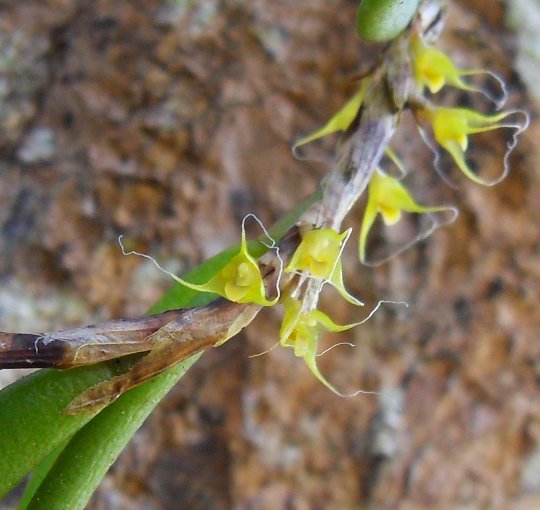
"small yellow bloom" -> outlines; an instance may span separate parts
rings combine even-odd
[[[297,357],[302,357],[312,372],[325,386],[338,395],[340,394],[324,377],[320,372],[316,363],[318,344],[318,337],[320,329],[323,328],[329,331],[338,332],[346,330],[356,326],[357,323],[345,325],[339,325],[335,323],[325,314],[318,310],[313,310],[308,313],[302,313],[301,308],[301,303],[296,299],[289,296],[283,300],[285,311],[280,332],[280,345],[293,348],[294,352]]]
[[[364,80],[358,92],[321,128],[297,141],[293,147],[293,152],[296,153],[296,150],[301,146],[323,137],[340,131],[345,132],[350,126],[356,117],[362,103],[367,85],[367,80]]]
[[[478,184],[491,185],[500,181],[505,174],[494,181],[489,181],[481,178],[471,169],[466,160],[465,155],[468,145],[468,135],[491,131],[501,128],[509,128],[515,130],[513,141],[508,144],[508,153],[515,145],[517,135],[528,125],[528,118],[525,114],[525,120],[523,124],[502,122],[507,117],[518,112],[514,111],[507,111],[492,115],[485,115],[469,109],[459,108],[449,108],[439,107],[424,113],[430,121],[436,142],[448,152],[463,173],[470,179]]]
[[[341,259],[342,245],[350,235],[351,229],[340,234],[332,229],[326,228],[315,229],[310,230],[303,234],[301,242],[284,271],[291,272],[297,271],[309,273],[312,277],[324,279],[334,286],[341,296],[349,302],[356,305],[364,305],[360,301],[350,294],[345,288],[343,280],[343,275]]]
[[[395,225],[400,219],[403,211],[410,213],[425,213],[436,212],[449,209],[448,207],[442,206],[438,206],[428,207],[417,204],[406,188],[396,179],[377,170],[373,174],[368,187],[368,201],[365,212],[363,217],[359,239],[359,252],[361,261],[366,263],[366,244],[368,235],[379,213],[387,226]]]
[[[177,282],[185,286],[198,291],[214,293],[226,298],[231,301],[239,303],[253,303],[265,306],[271,306],[277,303],[279,296],[270,301],[266,298],[264,285],[261,273],[258,265],[255,259],[249,254],[244,226],[242,226],[242,238],[239,252],[213,277],[207,282],[203,284],[194,284],[186,281],[174,275],[172,275]]]
[[[414,73],[416,81],[422,88],[427,87],[431,93],[438,93],[446,84],[460,89],[473,92],[479,92],[500,106],[504,103],[506,96],[505,86],[501,79],[489,71],[481,69],[471,69],[463,70],[456,67],[448,56],[440,50],[432,46],[426,45],[417,34],[411,40],[411,50]],[[465,76],[480,75],[482,74],[487,75],[497,82],[502,92],[499,98],[494,97],[489,91],[471,84],[462,79]]]

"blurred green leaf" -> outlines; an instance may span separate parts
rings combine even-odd
[[[20,509],[45,510],[84,510],[92,494],[112,464],[153,409],[162,398],[200,356],[199,353],[166,372],[127,392],[111,405],[106,408],[75,434],[53,464],[26,507],[21,504]]]
[[[357,31],[360,36],[367,41],[374,42],[384,42],[392,40],[396,37],[405,29],[412,19],[416,12],[419,4],[419,0],[361,0],[357,12]]]
[[[87,388],[121,373],[129,368],[130,364],[128,358],[112,363],[103,363],[89,367],[84,367],[63,371],[48,369],[36,372],[3,389],[0,394],[0,498],[4,495],[30,471],[40,463],[49,453],[60,445],[93,417],[92,414],[66,416],[61,412],[71,400]]]

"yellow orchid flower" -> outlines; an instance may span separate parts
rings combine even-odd
[[[351,228],[341,234],[329,228],[321,228],[310,230],[303,234],[301,242],[285,269],[286,272],[292,272],[297,271],[309,273],[312,277],[324,279],[334,287],[344,299],[353,304],[361,306],[363,303],[350,294],[345,288],[343,280],[343,273],[341,260],[342,246],[351,234]]]
[[[508,169],[506,158],[517,143],[517,136],[528,126],[528,114],[517,110],[511,110],[491,115],[485,115],[469,109],[461,108],[452,108],[438,107],[423,113],[431,123],[435,141],[449,153],[461,171],[471,180],[481,185],[492,185],[501,181],[506,176]],[[504,170],[500,177],[494,180],[486,180],[477,175],[470,167],[466,160],[465,155],[468,145],[468,136],[474,134],[495,130],[501,128],[509,128],[514,130],[513,139],[507,143],[507,150],[504,160]],[[515,113],[524,114],[524,119],[523,123],[501,122],[506,118]]]
[[[187,287],[198,291],[214,293],[226,298],[231,301],[239,303],[253,303],[265,306],[271,306],[277,303],[279,296],[272,300],[267,300],[265,292],[265,288],[260,270],[256,260],[249,254],[248,249],[244,225],[242,225],[242,235],[240,248],[238,253],[216,274],[207,282],[203,284],[194,284],[186,281],[174,275],[170,275],[179,283]]]
[[[285,311],[280,332],[280,345],[293,348],[296,356],[303,358],[311,371],[319,381],[336,394],[341,395],[324,377],[319,371],[316,360],[317,356],[318,340],[319,330],[323,328],[329,331],[337,332],[344,331],[356,326],[357,323],[345,325],[339,325],[333,322],[327,315],[316,309],[306,313],[301,312],[301,305],[300,301],[292,297],[288,296],[283,301]]]
[[[324,126],[310,134],[298,140],[293,146],[293,153],[297,155],[297,149],[301,146],[323,137],[340,131],[345,132],[350,126],[356,117],[357,115],[363,100],[368,81],[364,80],[359,90]]]
[[[359,239],[359,252],[361,261],[366,264],[366,244],[369,233],[379,213],[387,226],[395,225],[401,218],[402,212],[415,213],[426,213],[444,211],[453,209],[446,206],[431,206],[433,207],[419,205],[400,181],[393,177],[386,175],[378,169],[373,174],[368,187],[368,200],[365,212],[363,217]]]
[[[500,107],[506,100],[506,89],[503,81],[496,75],[488,70],[480,69],[468,69],[464,70],[456,67],[447,54],[432,46],[426,45],[418,35],[411,37],[411,51],[414,75],[417,83],[423,88],[426,87],[434,94],[438,92],[447,84],[462,90],[481,93]],[[500,97],[493,96],[488,90],[469,83],[463,79],[464,76],[486,75],[496,81],[501,91]]]

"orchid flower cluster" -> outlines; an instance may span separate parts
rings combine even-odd
[[[505,84],[496,74],[484,69],[460,69],[453,63],[448,55],[426,41],[413,29],[409,37],[410,64],[415,90],[411,97],[409,106],[415,116],[421,137],[434,154],[434,165],[437,172],[446,180],[440,167],[441,151],[446,151],[460,171],[469,179],[478,184],[489,186],[499,183],[507,176],[509,169],[508,157],[517,144],[518,135],[527,128],[529,121],[528,114],[521,110],[500,111],[507,99]],[[378,265],[427,236],[438,227],[451,222],[458,216],[456,207],[443,205],[427,206],[419,204],[401,181],[408,173],[400,159],[391,148],[387,146],[386,154],[402,174],[400,179],[389,175],[379,166],[374,169],[368,188],[368,199],[361,226],[358,242],[359,258],[366,265]],[[430,225],[414,239],[404,244],[389,256],[373,260],[368,257],[367,248],[368,236],[379,214],[385,226],[390,227],[399,223],[403,212],[430,215]],[[475,171],[466,157],[470,135],[508,128],[510,134],[503,160],[503,168],[499,176],[493,179],[485,179]],[[328,135],[348,131],[359,113],[370,80],[369,76],[362,80],[359,90],[323,127],[297,141],[292,151],[297,155],[300,147]],[[425,88],[432,94],[437,94],[446,85],[463,91],[481,94],[495,105],[496,113],[484,114],[471,109],[433,105],[425,96]],[[467,77],[484,75],[501,92],[495,96],[489,89],[467,81]],[[436,213],[446,213],[443,219],[437,218]]]
[[[423,139],[435,155],[435,167],[439,171],[440,152],[445,151],[464,175],[475,183],[488,186],[501,182],[508,172],[508,156],[516,144],[518,135],[528,126],[527,113],[516,110],[499,111],[506,99],[504,84],[494,73],[480,69],[461,69],[454,64],[450,57],[421,37],[414,29],[414,24],[408,36],[411,79],[415,90],[407,104],[413,113]],[[321,330],[339,332],[352,328],[362,322],[343,325],[336,324],[329,316],[316,308],[318,295],[325,284],[329,284],[347,301],[355,305],[364,304],[348,292],[344,284],[341,258],[344,246],[351,235],[352,228],[341,233],[322,225],[301,225],[301,240],[294,253],[281,269],[295,284],[278,288],[275,297],[270,299],[257,261],[249,252],[244,225],[242,224],[241,244],[237,253],[211,280],[203,284],[189,283],[175,276],[178,282],[195,290],[215,293],[233,302],[257,304],[263,306],[283,305],[284,310],[279,343],[294,350],[295,355],[303,358],[311,371],[324,385],[341,395],[322,375],[317,366],[319,335]],[[369,256],[368,242],[370,233],[378,217],[387,228],[397,226],[405,213],[428,216],[431,220],[428,228],[411,241],[402,244],[391,256],[430,234],[434,229],[453,220],[457,214],[456,207],[445,205],[425,205],[418,202],[402,181],[407,172],[400,159],[391,148],[387,146],[386,154],[402,174],[397,177],[388,173],[379,165],[373,168],[367,191],[367,202],[360,224],[358,243],[359,258],[364,264],[375,265],[391,257],[374,260]],[[497,179],[486,180],[474,170],[467,158],[470,137],[476,134],[506,128],[513,132],[503,160],[503,171]],[[369,88],[370,76],[363,79],[357,93],[323,127],[301,139],[292,147],[296,155],[298,148],[328,135],[349,130],[357,117]],[[466,92],[482,94],[495,105],[496,113],[486,114],[465,108],[438,106],[426,97],[428,92],[434,96],[445,87],[453,87]],[[495,96],[487,89],[475,85],[469,78],[482,75],[492,78],[499,86],[500,97]],[[316,296],[306,299],[306,281],[316,282]],[[515,120],[521,114],[523,119]]]
[[[306,312],[302,308],[302,304],[297,294],[306,278],[313,278],[321,282],[321,287],[328,282],[347,301],[356,305],[364,304],[347,291],[344,284],[341,257],[344,245],[351,233],[351,229],[340,234],[332,229],[328,228],[309,229],[302,233],[302,239],[287,265],[280,269],[300,282],[292,289],[281,293],[279,277],[274,299],[267,298],[267,292],[258,262],[250,253],[246,236],[245,219],[242,223],[241,242],[237,253],[206,283],[194,284],[166,271],[172,277],[180,284],[197,291],[213,293],[237,303],[251,303],[263,306],[273,306],[279,302],[285,308],[280,334],[280,344],[294,349],[295,355],[303,358],[312,372],[323,384],[336,393],[340,394],[323,376],[317,367],[318,337],[321,328],[335,332],[340,332],[354,327],[361,322],[344,325],[337,324],[320,310],[312,309]],[[279,259],[279,248],[273,245],[265,245],[270,249],[276,249]]]

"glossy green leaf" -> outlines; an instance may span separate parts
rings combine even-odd
[[[371,42],[383,42],[392,40],[396,37],[405,29],[412,19],[419,5],[419,0],[361,0],[357,12],[357,33],[364,39]]]
[[[192,357],[153,379],[125,393],[114,403],[106,408],[77,433],[73,437],[58,457],[33,496],[26,508],[30,510],[81,510],[85,508],[92,494],[112,464],[137,430],[160,400],[200,356],[200,354]]]
[[[27,485],[26,485],[24,493],[18,505],[18,510],[25,510],[36,492],[61,453],[67,445],[70,439],[68,439],[50,453],[39,465],[32,473],[32,475]]]
[[[0,394],[0,498],[4,495],[23,477],[36,466],[53,450],[60,445],[93,417],[92,414],[69,416],[60,413],[70,401],[85,389],[125,371],[130,365],[129,360],[124,359],[120,362],[108,363],[62,371],[49,369],[36,372],[3,389]]]

